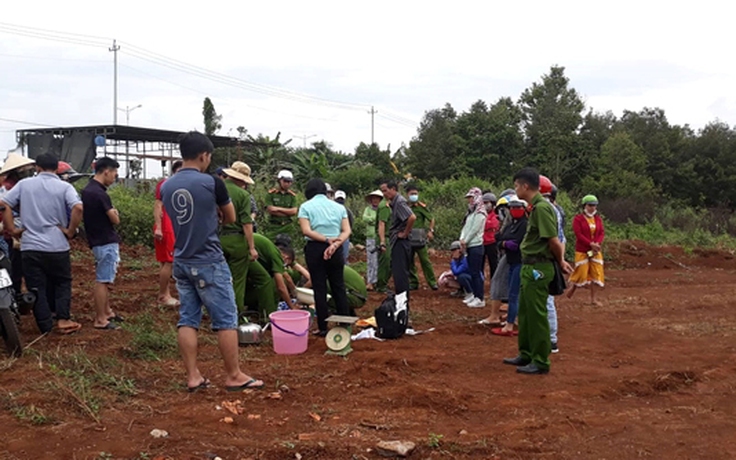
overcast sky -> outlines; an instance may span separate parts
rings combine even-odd
[[[175,2],[130,0],[104,6],[98,1],[3,1],[0,5],[0,23],[95,37],[69,36],[69,40],[45,40],[8,32],[8,26],[0,24],[0,118],[33,123],[29,125],[0,120],[0,153],[15,147],[14,129],[46,125],[87,125],[113,122],[113,54],[107,50],[115,37],[119,42],[119,107],[143,105],[130,113],[131,125],[179,130],[202,129],[202,100],[209,95],[223,118],[222,135],[242,124],[251,134],[282,135],[282,140],[315,135],[306,142],[324,139],[338,149],[351,153],[360,141],[370,142],[370,105],[376,106],[375,141],[393,149],[410,141],[424,112],[449,102],[460,112],[479,98],[491,103],[504,95],[515,99],[554,64],[565,66],[572,85],[582,94],[588,107],[620,115],[624,109],[637,110],[649,105],[664,108],[670,122],[699,128],[717,118],[731,125],[736,117],[736,60],[732,59],[732,19],[735,7],[728,2],[703,1],[686,3],[643,1],[590,2],[586,1],[468,2],[370,1]],[[224,75],[199,78],[193,66]],[[186,64],[160,65],[166,57]],[[221,83],[223,76],[230,76],[235,86]],[[125,124],[125,113],[119,112],[118,123]],[[26,29],[28,35],[38,35],[37,29]]]

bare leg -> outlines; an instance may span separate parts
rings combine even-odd
[[[596,301],[596,293],[599,288],[596,284],[591,282],[590,287],[591,301],[591,305],[597,306],[601,306],[602,305],[600,302]]]
[[[178,343],[181,355],[183,360],[187,375],[187,383],[188,387],[192,388],[201,384],[203,380],[202,376],[197,366],[197,330],[190,327],[183,326],[178,329]]]
[[[237,386],[242,385],[251,380],[251,377],[242,372],[239,367],[238,343],[237,330],[222,330],[217,332],[219,349],[223,359],[227,376],[225,381],[226,386]],[[260,381],[255,381],[252,386],[258,386],[264,383]]]
[[[574,283],[568,290],[567,294],[566,294],[569,299],[571,299],[575,293],[577,289],[577,287]]]
[[[106,326],[109,322],[108,318],[113,315],[108,314],[109,307],[108,300],[109,295],[108,284],[97,282],[94,288],[94,294],[95,314],[94,327],[101,328]]]
[[[172,263],[162,263],[161,266],[159,276],[159,290],[158,301],[161,303],[165,303],[172,299],[169,286],[171,281],[172,273]]]
[[[486,318],[488,322],[493,323],[497,323],[501,322],[500,313],[500,308],[503,303],[499,300],[492,300],[490,304],[491,308],[491,314]]]

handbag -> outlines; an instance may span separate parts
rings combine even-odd
[[[550,296],[558,296],[563,294],[567,290],[567,285],[564,273],[561,266],[557,260],[553,260],[552,262],[554,269],[554,274],[551,282],[548,289]]]
[[[410,233],[409,240],[410,240],[410,244],[412,248],[420,248],[424,247],[427,243],[427,233],[426,229],[420,228],[413,228]]]

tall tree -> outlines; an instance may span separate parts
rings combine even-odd
[[[211,136],[216,134],[222,127],[221,121],[222,119],[222,115],[218,115],[212,102],[208,96],[204,100],[202,113],[204,120],[204,131],[206,135]]]
[[[576,90],[569,87],[569,80],[564,73],[564,67],[552,66],[548,74],[543,75],[541,83],[534,83],[522,93],[519,102],[523,115],[523,125],[525,130],[527,155],[526,162],[537,167],[550,176],[556,183],[565,185],[569,182],[571,174],[578,165],[580,158],[576,143],[578,130],[581,124],[584,104]]]
[[[394,173],[393,167],[391,164],[391,154],[389,149],[381,150],[377,143],[369,144],[362,142],[355,148],[355,160],[362,163],[371,165],[378,169],[382,174],[388,177]]]
[[[455,132],[455,127],[457,120],[457,113],[449,103],[441,109],[436,109],[426,112],[421,122],[416,135],[412,140],[406,152],[406,164],[409,171],[413,176],[420,178],[436,178],[442,180],[466,171],[462,160],[459,156],[459,137]]]

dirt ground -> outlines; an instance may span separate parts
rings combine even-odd
[[[92,264],[88,249],[75,251],[73,313],[86,327],[74,336],[50,335],[33,344],[19,361],[0,360],[0,459],[309,459],[379,459],[375,446],[379,440],[409,440],[418,445],[411,458],[535,459],[736,458],[736,333],[736,261],[732,254],[710,251],[685,252],[676,248],[649,248],[637,241],[608,247],[607,285],[601,308],[586,305],[587,291],[582,291],[572,300],[558,300],[560,354],[554,355],[549,376],[521,376],[500,361],[516,354],[515,339],[492,336],[487,328],[475,323],[488,311],[468,308],[445,292],[437,293],[424,288],[412,296],[412,321],[415,329],[437,328],[433,333],[384,342],[365,340],[354,343],[354,352],[347,358],[324,356],[324,341],[310,336],[308,352],[297,356],[275,356],[269,342],[240,349],[245,371],[267,382],[267,390],[232,395],[223,390],[223,371],[212,332],[200,333],[202,371],[217,386],[191,395],[184,390],[183,372],[172,338],[177,312],[156,306],[156,268],[149,251],[126,249],[111,305],[127,319],[124,331],[92,330],[91,302]],[[27,344],[38,336],[31,316],[25,316],[22,331]],[[382,298],[374,293],[362,315],[369,316]],[[434,256],[438,273],[448,267],[443,255]],[[169,437],[152,438],[152,429],[166,430]]]

